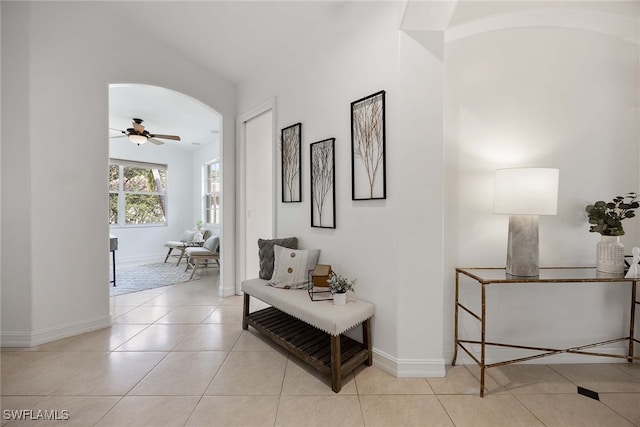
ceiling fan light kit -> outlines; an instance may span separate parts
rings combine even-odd
[[[129,137],[130,141],[138,145],[139,145],[143,144],[147,142],[147,137],[143,135],[131,134]]]
[[[142,124],[143,120],[138,118],[134,118],[132,123],[134,127],[123,130],[111,128],[111,129],[116,130],[122,133],[121,137],[127,135],[130,141],[138,145],[144,144],[148,141],[156,145],[161,145],[165,143],[155,138],[159,138],[180,141],[180,137],[176,135],[170,135],[152,134],[147,131]]]

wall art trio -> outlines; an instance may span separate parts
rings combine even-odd
[[[351,103],[351,146],[352,200],[363,200],[386,199],[386,148],[385,91],[380,91]],[[335,219],[335,138],[330,138],[310,144],[310,161],[311,227],[336,228]],[[297,123],[281,130],[282,203],[302,202],[301,144],[302,123]]]

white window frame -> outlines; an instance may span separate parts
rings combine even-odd
[[[118,191],[109,189],[109,195],[114,194],[118,194],[118,216],[116,224],[108,224],[114,228],[154,227],[165,226],[168,224],[168,191],[167,191],[169,176],[168,165],[164,164],[151,163],[112,158],[109,158],[109,168],[113,165],[119,166],[119,177],[118,181],[119,185]],[[125,220],[126,196],[129,194],[155,195],[164,197],[164,222],[139,224],[127,224]],[[166,179],[164,192],[148,192],[124,191],[124,167],[131,167],[145,169],[153,169],[164,170],[166,175]]]
[[[207,198],[217,196],[218,201],[221,201],[221,163],[219,158],[203,163],[202,174],[203,179],[202,182],[202,208],[201,212],[204,222],[209,226],[220,226],[221,204],[220,202],[218,205],[217,213],[214,213],[214,218],[218,221],[212,223],[208,222],[209,217],[208,213],[213,209],[210,209],[207,202]],[[219,176],[217,184],[217,191],[209,192],[209,170],[213,165],[217,165],[217,169],[219,173]]]

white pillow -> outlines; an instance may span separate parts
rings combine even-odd
[[[180,241],[185,242],[190,242],[194,240],[194,237],[195,231],[191,230],[186,230],[180,239]]]
[[[291,289],[302,288],[306,288],[308,279],[308,271],[313,270],[317,263],[320,253],[320,249],[306,250],[296,250],[283,247],[278,245],[274,245],[274,272],[268,285],[280,288]]]

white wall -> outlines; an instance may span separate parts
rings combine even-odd
[[[196,97],[223,115],[223,240],[226,253],[235,254],[234,118],[275,96],[278,129],[300,121],[303,125],[303,203],[277,204],[277,235],[298,235],[302,247],[322,248],[321,261],[332,264],[337,272],[358,279],[357,295],[377,305],[372,334],[377,363],[401,376],[440,374],[453,349],[453,267],[459,265],[504,265],[507,219],[491,214],[492,171],[508,162],[561,168],[559,215],[541,218],[541,264],[592,264],[596,236],[587,232],[583,205],[639,186],[638,46],[601,34],[575,30],[531,28],[488,32],[446,43],[446,66],[416,42],[399,31],[402,3],[346,2],[323,38],[323,52],[301,52],[239,88],[237,104],[235,87],[111,16],[110,3],[76,2],[35,3],[1,2],[2,76],[2,266],[2,343],[29,345],[108,323],[107,246],[108,226],[102,222],[108,208],[104,193],[107,162],[107,84],[118,82],[157,84]],[[544,338],[549,346],[583,338],[620,333],[626,321],[620,314],[621,291],[613,287],[565,285],[556,288],[524,287],[497,297],[492,327],[499,339],[519,338],[522,333],[512,317],[544,322],[540,328],[525,329],[527,339]],[[350,102],[382,89],[387,90],[387,200],[353,203],[350,196]],[[336,137],[337,229],[329,230],[309,227],[309,143],[330,137]],[[224,291],[234,292],[233,257],[222,257]],[[627,248],[640,242],[638,219],[625,222]],[[133,46],[146,55],[126,55]],[[445,109],[444,145],[442,134],[442,105]],[[471,333],[477,328],[468,322],[462,328]]]
[[[108,162],[108,84],[125,82],[152,84],[172,89],[201,100],[223,116],[225,129],[222,156],[233,166],[235,88],[224,80],[187,61],[183,57],[127,25],[111,13],[112,4],[89,2],[20,3],[2,1],[2,140],[2,225],[2,345],[31,345],[109,324],[108,277],[108,226],[104,220],[107,210],[105,181]],[[234,228],[234,169],[225,167],[224,185],[229,189],[225,206],[225,236],[232,247]],[[223,279],[225,289],[234,287],[233,264]],[[146,54],[129,55],[133,46]],[[20,186],[12,184],[17,176],[22,178]]]
[[[453,349],[453,300],[454,266],[505,266],[508,217],[492,214],[493,175],[496,168],[515,166],[552,167],[560,169],[558,215],[540,217],[540,262],[542,266],[595,266],[595,245],[600,235],[589,233],[584,206],[600,199],[610,200],[616,195],[639,190],[638,75],[638,45],[609,35],[588,31],[554,28],[522,28],[481,33],[447,43],[445,53],[445,345],[447,361]],[[488,301],[489,325],[491,340],[563,347],[628,335],[629,286],[625,285],[567,284],[563,285],[523,285],[491,288]],[[640,225],[636,218],[623,222],[627,233],[622,239],[627,248],[640,245]],[[479,323],[464,315],[461,331],[479,338]],[[464,301],[476,308],[479,296],[467,293]],[[489,359],[504,359],[506,351],[495,350],[488,354]],[[584,361],[579,356],[557,359]],[[619,345],[613,351],[625,351]]]
[[[302,248],[321,248],[320,262],[329,264],[340,274],[357,279],[356,295],[375,304],[376,310],[372,330],[376,363],[397,375],[442,375],[444,363],[442,357],[442,125],[442,64],[412,39],[397,30],[404,4],[346,2],[326,36],[323,53],[306,57],[302,54],[290,63],[283,63],[277,73],[264,72],[259,78],[239,86],[239,113],[245,113],[273,96],[277,99],[277,131],[296,122],[302,122],[302,203],[281,203],[280,185],[277,197],[277,233],[279,237],[298,236]],[[380,90],[386,90],[387,136],[387,200],[351,201],[350,138],[350,103]],[[336,230],[310,228],[309,143],[335,136],[336,168]],[[278,156],[276,176],[281,176],[280,161]]]
[[[257,243],[258,239],[268,239],[273,238],[275,220],[274,216],[275,204],[273,153],[273,111],[269,109],[242,123],[244,136],[244,168],[245,174],[242,187],[245,191],[244,210],[240,215],[246,215],[244,219],[245,261],[244,271],[240,271],[240,279],[250,279],[255,277],[259,274],[260,268]]]

